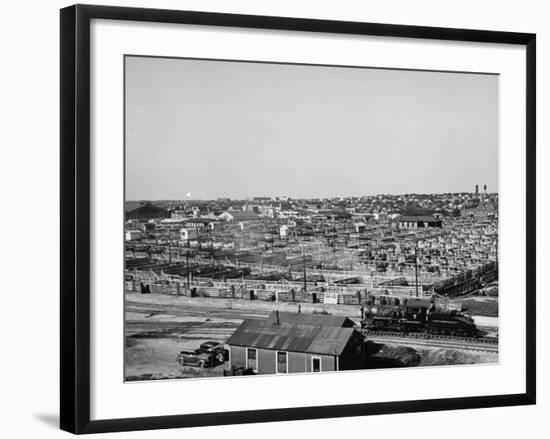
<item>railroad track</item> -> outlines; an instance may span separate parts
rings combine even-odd
[[[422,333],[403,333],[395,331],[385,331],[363,330],[363,334],[367,337],[367,340],[376,341],[397,343],[402,344],[453,349],[488,352],[498,352],[498,338],[494,337],[481,337],[477,338],[471,337],[461,337],[446,335],[437,335]]]

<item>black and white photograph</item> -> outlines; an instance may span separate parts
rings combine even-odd
[[[550,87],[544,87],[550,65],[550,27],[544,2],[397,0],[391,2],[263,0],[94,0],[85,3],[31,1],[5,3],[1,30],[6,68],[2,69],[3,136],[2,287],[2,437],[53,439],[75,435],[168,439],[199,435],[201,439],[363,438],[454,439],[545,437],[550,409],[550,380],[544,379],[550,353],[546,266],[550,266],[547,198],[550,191],[550,153],[541,146],[549,139]]]
[[[124,378],[125,382],[191,378],[196,379],[272,374],[335,373],[368,369],[459,367],[499,364],[499,74],[477,73],[167,57],[126,54],[124,60],[124,217],[120,237],[124,242],[124,336]]]

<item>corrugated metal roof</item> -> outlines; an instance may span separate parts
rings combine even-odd
[[[307,325],[320,326],[343,327],[352,327],[356,325],[352,320],[344,316],[334,316],[323,314],[299,313],[279,311],[279,323],[286,323]],[[267,319],[272,322],[276,322],[276,311],[273,311],[268,317]]]
[[[246,319],[237,329],[226,343],[230,345],[286,351],[311,353],[331,355],[340,355],[354,333],[355,329],[330,326],[320,326],[286,323],[277,323],[268,319],[264,320]]]

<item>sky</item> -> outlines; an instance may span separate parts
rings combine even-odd
[[[413,193],[473,192],[476,184],[492,192],[498,192],[498,76],[493,75],[326,66],[299,65],[126,56],[125,83],[126,132],[125,141],[126,200],[245,198],[257,196],[289,196],[294,198],[337,197]]]

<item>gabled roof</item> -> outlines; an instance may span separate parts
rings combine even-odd
[[[303,325],[287,323],[277,323],[269,320],[245,319],[226,343],[230,345],[273,350],[330,355],[340,355],[343,351],[351,338],[355,336],[355,329],[330,326]]]
[[[354,327],[355,323],[347,317],[343,316],[334,316],[323,314],[302,313],[286,312],[279,311],[278,314],[280,323],[286,323],[306,325],[340,327]],[[277,322],[277,312],[273,311],[268,317],[267,320],[273,322]]]

